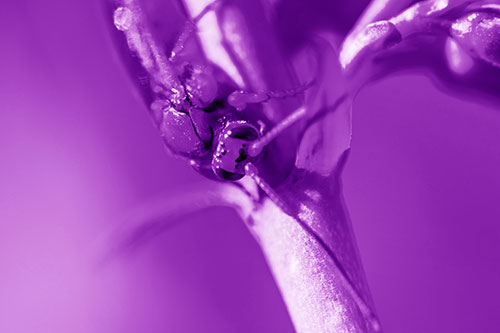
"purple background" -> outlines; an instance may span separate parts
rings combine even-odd
[[[44,3],[29,1],[3,2],[0,14],[0,259],[0,332],[292,332],[292,325],[257,245],[233,211],[215,208],[184,218],[182,223],[151,241],[132,256],[101,266],[95,265],[111,229],[130,208],[201,178],[186,163],[168,156],[141,100],[132,94],[133,86],[116,57],[97,4],[92,1],[55,1]],[[345,193],[367,275],[386,332],[492,332],[500,330],[500,114],[493,109],[466,102],[442,94],[423,76],[394,77],[364,89],[354,104],[354,146],[345,172]]]

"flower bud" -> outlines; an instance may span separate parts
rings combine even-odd
[[[468,14],[455,21],[452,25],[451,30],[451,35],[457,42],[464,49],[472,56],[480,59],[496,67],[500,67],[500,13],[493,11],[476,11]]]

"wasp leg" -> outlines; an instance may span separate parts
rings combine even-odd
[[[249,147],[248,152],[249,155],[254,157],[260,154],[263,148],[267,145],[285,130],[300,120],[303,119],[306,114],[306,108],[302,106],[297,109],[287,117],[281,121],[267,133],[263,136],[257,140]]]
[[[281,198],[278,194],[263,178],[259,176],[257,167],[253,164],[249,162],[245,166],[245,174],[253,179],[259,188],[269,197],[271,201],[275,203],[282,211],[291,216],[295,216],[293,212],[290,208]]]
[[[257,123],[259,126],[259,133],[262,135],[264,135],[265,129],[266,129],[266,125],[262,120],[258,120]]]

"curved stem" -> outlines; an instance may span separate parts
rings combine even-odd
[[[297,332],[376,332],[380,330],[380,326],[373,311],[373,307],[359,259],[347,212],[343,203],[340,183],[333,178],[329,178],[297,168],[288,181],[280,187],[280,193],[289,203],[298,202],[297,216],[290,216],[272,201],[266,198],[261,205],[250,214],[247,219],[249,227],[262,248],[281,291]]]
[[[360,332],[379,331],[380,327],[374,312],[341,192],[340,176],[350,142],[350,100],[341,99],[343,83],[340,69],[332,64],[332,58],[337,56],[324,41],[316,44],[319,75],[314,95],[307,105],[310,109],[319,110],[331,108],[332,112],[316,117],[310,117],[311,123],[299,145],[284,135],[287,146],[293,147],[296,164],[286,180],[272,190],[292,209],[285,209],[277,201],[265,195],[253,203],[252,210],[240,209],[249,228],[259,243],[277,282],[297,331],[302,332]],[[213,40],[202,40],[211,36],[200,31],[201,43],[215,48],[218,42],[221,52],[230,51],[235,67],[240,70],[249,87],[256,89],[273,87],[288,88],[292,74],[285,75],[287,66],[283,61],[276,61],[277,44],[272,41],[272,32],[262,33],[266,28],[248,25],[241,12],[254,18],[260,15],[260,20],[265,21],[265,16],[260,7],[244,0],[229,1],[227,7],[221,6],[216,13],[222,31],[234,39],[226,38],[223,43]],[[269,107],[267,117],[277,123],[298,107],[292,105],[296,100],[286,106],[276,103],[277,107]],[[246,182],[248,193],[256,193],[255,184]],[[194,8],[195,0],[186,0],[187,8]],[[274,47],[255,49],[264,44]]]

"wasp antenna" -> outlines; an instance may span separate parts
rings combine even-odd
[[[254,142],[249,148],[248,153],[250,156],[254,157],[260,154],[263,148],[267,145],[273,140],[281,133],[296,122],[304,117],[306,113],[306,109],[303,105],[297,109],[291,114],[279,123],[266,134],[259,139]]]
[[[292,89],[280,91],[269,91],[265,92],[268,98],[281,98],[292,97],[304,92],[310,88],[316,83],[316,79],[315,78],[301,86]]]
[[[188,40],[193,34],[196,31],[198,22],[210,11],[215,10],[218,5],[220,4],[221,0],[216,0],[206,6],[199,14],[192,18],[187,21],[184,26],[183,30],[177,40],[170,54],[169,61],[174,61],[176,57],[184,48]]]
[[[192,22],[197,24],[209,11],[216,10],[219,5],[221,4],[222,0],[214,0],[214,1],[204,7],[202,11],[199,14],[192,18]]]

